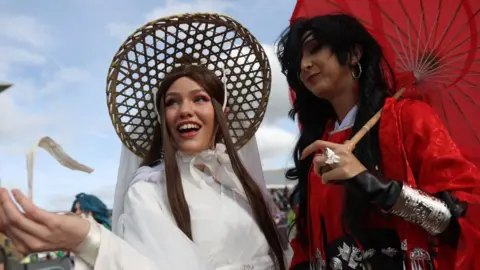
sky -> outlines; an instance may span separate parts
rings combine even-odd
[[[297,134],[297,125],[286,116],[289,108],[288,88],[274,53],[274,43],[282,31],[287,25],[295,4],[295,0],[141,0],[51,0],[47,1],[29,0],[0,0],[0,81],[14,83],[13,87],[0,95],[0,178],[4,187],[18,188],[27,193],[26,154],[42,136],[49,136],[59,143],[72,157],[94,169],[91,174],[70,170],[60,165],[44,151],[40,150],[36,153],[33,190],[35,203],[48,210],[55,211],[69,210],[75,194],[82,192],[95,194],[105,201],[108,206],[112,206],[114,189],[116,181],[121,143],[113,128],[107,109],[105,96],[107,71],[113,56],[127,37],[136,29],[149,21],[165,16],[188,12],[212,12],[229,15],[246,27],[262,44],[268,56],[272,70],[272,86],[270,100],[265,118],[256,135],[264,170],[286,168],[290,163],[290,157]]]

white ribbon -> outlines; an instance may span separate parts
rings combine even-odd
[[[186,155],[180,152],[176,152],[181,160],[189,163],[189,171],[195,183],[199,188],[203,188],[205,184],[210,185],[216,181],[226,186],[246,199],[247,199],[242,186],[232,168],[229,156],[226,152],[226,145],[217,142],[215,149],[206,150],[194,157]],[[197,165],[203,165],[207,167],[212,176],[210,177],[198,173]]]
[[[33,200],[33,177],[35,154],[38,147],[44,149],[62,165],[70,169],[75,170],[82,171],[88,173],[92,173],[93,169],[85,165],[80,163],[71,157],[65,152],[61,146],[52,139],[47,136],[41,138],[33,148],[27,153],[26,158],[27,171],[28,189],[28,196],[30,200]]]

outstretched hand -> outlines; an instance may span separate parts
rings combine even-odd
[[[34,205],[20,190],[12,190],[13,196],[24,212],[21,212],[12,199],[6,189],[0,188],[0,232],[4,234],[9,238],[20,253],[25,254],[48,251],[61,250],[73,251],[80,245],[90,229],[90,224],[88,220],[76,216],[68,215],[62,215],[45,211]]]
[[[326,164],[327,158],[324,153],[315,155],[313,162],[314,173],[321,177],[323,183],[326,184],[330,182],[334,182],[351,179],[362,172],[366,170],[366,169],[356,157],[352,153],[354,146],[351,142],[347,141],[343,144],[338,144],[321,140],[317,140],[305,148],[301,157],[303,159],[308,156],[319,151],[324,151],[328,146],[339,158],[339,162],[335,164]],[[330,166],[331,170],[322,173],[322,169],[326,166]]]

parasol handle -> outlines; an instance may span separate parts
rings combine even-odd
[[[353,146],[357,144],[364,136],[379,120],[381,116],[383,109],[383,107],[354,135],[350,141],[350,142]],[[394,99],[398,100],[402,95],[405,92],[406,88],[401,88],[401,89],[397,91],[393,97]]]

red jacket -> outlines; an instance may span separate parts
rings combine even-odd
[[[432,195],[442,191],[449,191],[455,197],[468,204],[466,216],[459,219],[462,232],[457,251],[441,243],[438,249],[438,258],[435,262],[439,270],[463,269],[467,270],[480,269],[480,260],[475,258],[475,254],[480,254],[480,169],[464,158],[452,140],[447,130],[431,107],[420,101],[405,100],[397,101],[389,97],[386,101],[380,122],[379,131],[379,141],[384,175],[386,179],[403,181]],[[339,216],[343,207],[343,186],[323,186],[317,176],[311,173],[309,180],[308,222],[310,230],[309,247],[302,247],[297,237],[291,243],[294,253],[291,268],[300,263],[307,262],[319,250],[325,259],[325,251],[324,244],[342,235],[343,231]],[[429,249],[429,235],[420,227],[395,217],[388,220],[383,218],[374,220],[370,218],[366,221],[381,227],[393,228],[402,242],[407,243],[406,258],[405,264],[408,269],[412,269],[412,252]],[[326,220],[326,240],[320,231],[322,227],[320,223],[320,215]],[[328,140],[340,143],[348,138],[337,138],[333,137]]]

